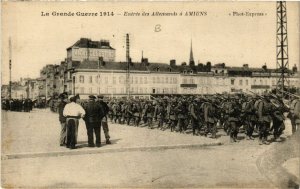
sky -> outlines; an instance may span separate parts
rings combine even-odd
[[[66,49],[82,37],[89,38],[93,40],[107,39],[116,50],[116,61],[125,61],[125,37],[128,32],[130,36],[130,55],[134,63],[140,61],[142,52],[151,62],[169,63],[170,59],[175,59],[178,64],[189,61],[190,48],[192,39],[194,58],[195,62],[205,63],[209,61],[213,63],[224,63],[229,66],[241,66],[248,63],[250,67],[260,67],[264,64],[271,68],[276,68],[276,2],[150,2],[129,2],[125,3],[119,2],[10,2],[3,2],[2,7],[2,25],[1,76],[2,84],[7,84],[9,80],[9,53],[8,42],[10,36],[12,41],[12,80],[16,81],[23,77],[39,78],[40,69],[47,64],[58,64],[66,58]],[[299,2],[287,2],[289,55],[290,67],[299,63]],[[124,16],[124,12],[154,12],[174,12],[199,11],[206,12],[207,16],[178,16],[174,17],[168,16],[161,17],[145,16]],[[114,12],[114,16],[103,17],[99,16],[94,17],[72,16],[52,16],[52,12],[82,12],[97,13],[102,12]],[[233,12],[243,12],[264,13],[264,16],[253,17],[249,16],[232,16]],[[50,16],[41,16],[41,12],[49,12]],[[155,31],[156,25],[160,25],[160,32]]]

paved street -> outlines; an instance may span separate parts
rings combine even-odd
[[[150,130],[144,127],[140,128],[130,127],[123,125],[110,124],[111,135],[113,144],[91,149],[86,147],[86,133],[84,123],[80,123],[78,140],[80,147],[74,151],[58,146],[59,125],[57,115],[46,110],[36,111],[31,113],[9,112],[2,112],[2,187],[40,187],[65,188],[80,187],[84,188],[95,187],[204,187],[277,187],[273,180],[284,176],[276,173],[272,177],[266,175],[268,168],[273,165],[273,157],[277,153],[274,149],[280,149],[285,143],[275,143],[259,146],[257,141],[250,141],[244,140],[230,145],[228,137],[220,130],[218,140],[202,137],[157,130]],[[290,174],[299,178],[299,157],[296,152],[296,157],[288,156],[284,163],[276,166],[273,170],[283,169]],[[284,138],[290,134],[290,126],[287,122]],[[272,160],[268,165],[262,167],[260,163],[267,160]],[[294,149],[284,148],[286,153]],[[35,156],[43,152],[44,156]],[[11,153],[17,155],[8,157]],[[243,138],[243,133],[238,137]]]

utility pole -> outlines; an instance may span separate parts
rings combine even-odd
[[[9,37],[9,100],[10,100],[12,96],[11,97],[12,89],[12,84],[11,77],[12,73],[11,75],[12,63],[12,48],[11,41],[11,37]]]
[[[277,68],[280,72],[280,76],[277,83],[277,91],[283,94],[282,90],[283,91],[288,88],[289,88],[289,75],[290,75],[289,71],[288,50],[288,45],[287,24],[287,19],[286,2],[284,1],[278,1],[277,4],[276,8],[277,16],[277,23],[276,44],[276,51],[277,61],[276,66]]]
[[[130,96],[130,65],[131,61],[130,56],[130,46],[129,39],[129,35],[127,32],[126,37],[126,60],[127,64],[126,77],[126,87],[127,97],[129,100]]]
[[[100,95],[100,90],[101,92],[100,87],[100,72],[99,74],[100,70],[100,59],[101,59],[99,56],[98,61],[98,68],[97,73],[98,73],[97,77],[98,87],[99,85],[98,91],[98,95]]]

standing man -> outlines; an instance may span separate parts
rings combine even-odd
[[[155,107],[155,111],[154,116],[156,120],[157,118],[158,122],[158,129],[159,127],[161,131],[162,130],[165,128],[163,128],[163,124],[165,120],[164,120],[166,112],[165,107],[164,109],[163,101],[160,100]]]
[[[151,101],[148,101],[145,106],[144,109],[144,113],[143,117],[146,117],[147,122],[146,123],[148,127],[148,129],[153,129],[153,123],[154,109],[155,103],[154,101],[152,106]]]
[[[300,125],[300,99],[295,97],[293,97],[292,101],[291,101],[289,117],[291,121],[292,127],[292,133],[294,133],[299,129]]]
[[[200,122],[199,124],[200,116],[200,107],[199,105],[200,99],[196,98],[197,99],[194,99],[192,104],[191,105],[190,109],[191,119],[193,134],[194,135],[199,135],[200,133]],[[196,132],[197,129],[197,134]]]
[[[237,142],[237,137],[239,130],[239,125],[238,127],[239,122],[239,118],[240,114],[242,108],[241,108],[238,99],[239,101],[239,97],[237,96],[235,96],[230,103],[229,108],[229,116],[228,120],[230,129],[230,142]]]
[[[95,102],[96,97],[94,95],[90,95],[89,97],[89,101],[88,102],[84,107],[86,114],[85,118],[84,119],[86,125],[88,140],[88,146],[91,147],[95,147],[94,138],[94,134],[95,132],[96,141],[96,145],[97,147],[101,147],[101,119],[102,119],[104,114],[100,105],[100,104]]]
[[[109,111],[109,108],[106,102],[103,101],[103,98],[105,98],[101,95],[96,96],[98,97],[98,102],[102,110],[103,116],[102,121],[101,119],[101,124],[103,129],[106,140],[106,144],[111,144],[110,139],[108,124],[107,115]]]
[[[271,114],[272,108],[270,100],[270,96],[267,95],[259,102],[258,107],[258,112],[259,130],[259,143],[260,145],[265,144],[269,144],[269,142],[267,140],[268,134],[269,136],[270,127],[272,119]]]
[[[67,103],[67,99],[65,95],[63,93],[59,95],[60,102],[59,103],[58,108],[59,120],[61,125],[60,140],[60,146],[62,146],[66,145],[66,119],[63,114],[63,112],[64,108]]]
[[[204,118],[206,126],[205,132],[205,136],[207,136],[208,133],[210,133],[212,134],[212,138],[216,138],[216,134],[217,130],[216,125],[217,121],[215,116],[216,114],[216,109],[214,105],[211,103],[214,103],[213,98],[211,102],[207,102],[203,105],[204,111]]]
[[[245,103],[244,107],[245,107],[244,111],[246,115],[245,119],[246,127],[246,139],[249,140],[254,140],[253,136],[252,136],[254,129],[255,122],[257,119],[254,106],[255,101],[254,100],[250,95]]]
[[[76,138],[76,128],[78,128],[79,120],[79,119],[84,117],[85,115],[85,111],[80,105],[76,103],[76,99],[74,96],[70,96],[69,99],[70,99],[70,103],[66,104],[63,111],[63,114],[66,118],[66,124],[67,138],[66,147],[71,149],[75,149],[76,148],[75,146],[77,141]]]
[[[187,118],[186,114],[188,113],[188,109],[186,107],[185,103],[183,99],[182,98],[179,102],[177,107],[178,111],[178,118],[179,132],[181,133],[185,133],[187,126],[185,123],[186,118]]]

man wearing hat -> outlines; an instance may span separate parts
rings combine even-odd
[[[99,104],[102,110],[103,114],[103,119],[102,117],[101,123],[104,133],[106,140],[106,144],[111,144],[110,139],[108,124],[107,119],[107,115],[109,111],[109,108],[106,102],[103,101],[104,96],[100,95],[96,96],[98,97],[98,101],[97,101]]]
[[[58,108],[59,120],[61,125],[60,140],[60,146],[62,146],[66,145],[66,119],[63,115],[63,111],[66,104],[67,104],[67,99],[66,97],[63,93],[59,95],[60,102],[59,103]]]
[[[66,118],[66,124],[67,136],[66,147],[71,149],[75,149],[76,141],[76,128],[78,128],[79,120],[79,119],[84,117],[85,115],[85,111],[80,105],[76,103],[76,99],[73,95],[69,97],[70,103],[66,104],[63,111],[63,116],[67,117]]]
[[[97,147],[101,147],[101,121],[104,115],[104,113],[100,105],[100,104],[95,102],[96,97],[93,95],[91,95],[90,94],[88,103],[84,107],[86,114],[85,118],[84,119],[86,126],[88,138],[88,146],[91,147],[95,147],[94,138],[94,134],[95,132],[96,141],[96,145]]]
[[[197,99],[194,99],[191,105],[190,109],[191,117],[191,121],[192,125],[193,135],[199,135],[200,133],[200,127],[199,129],[200,125],[200,99],[196,98]],[[197,129],[197,134],[196,132]]]

